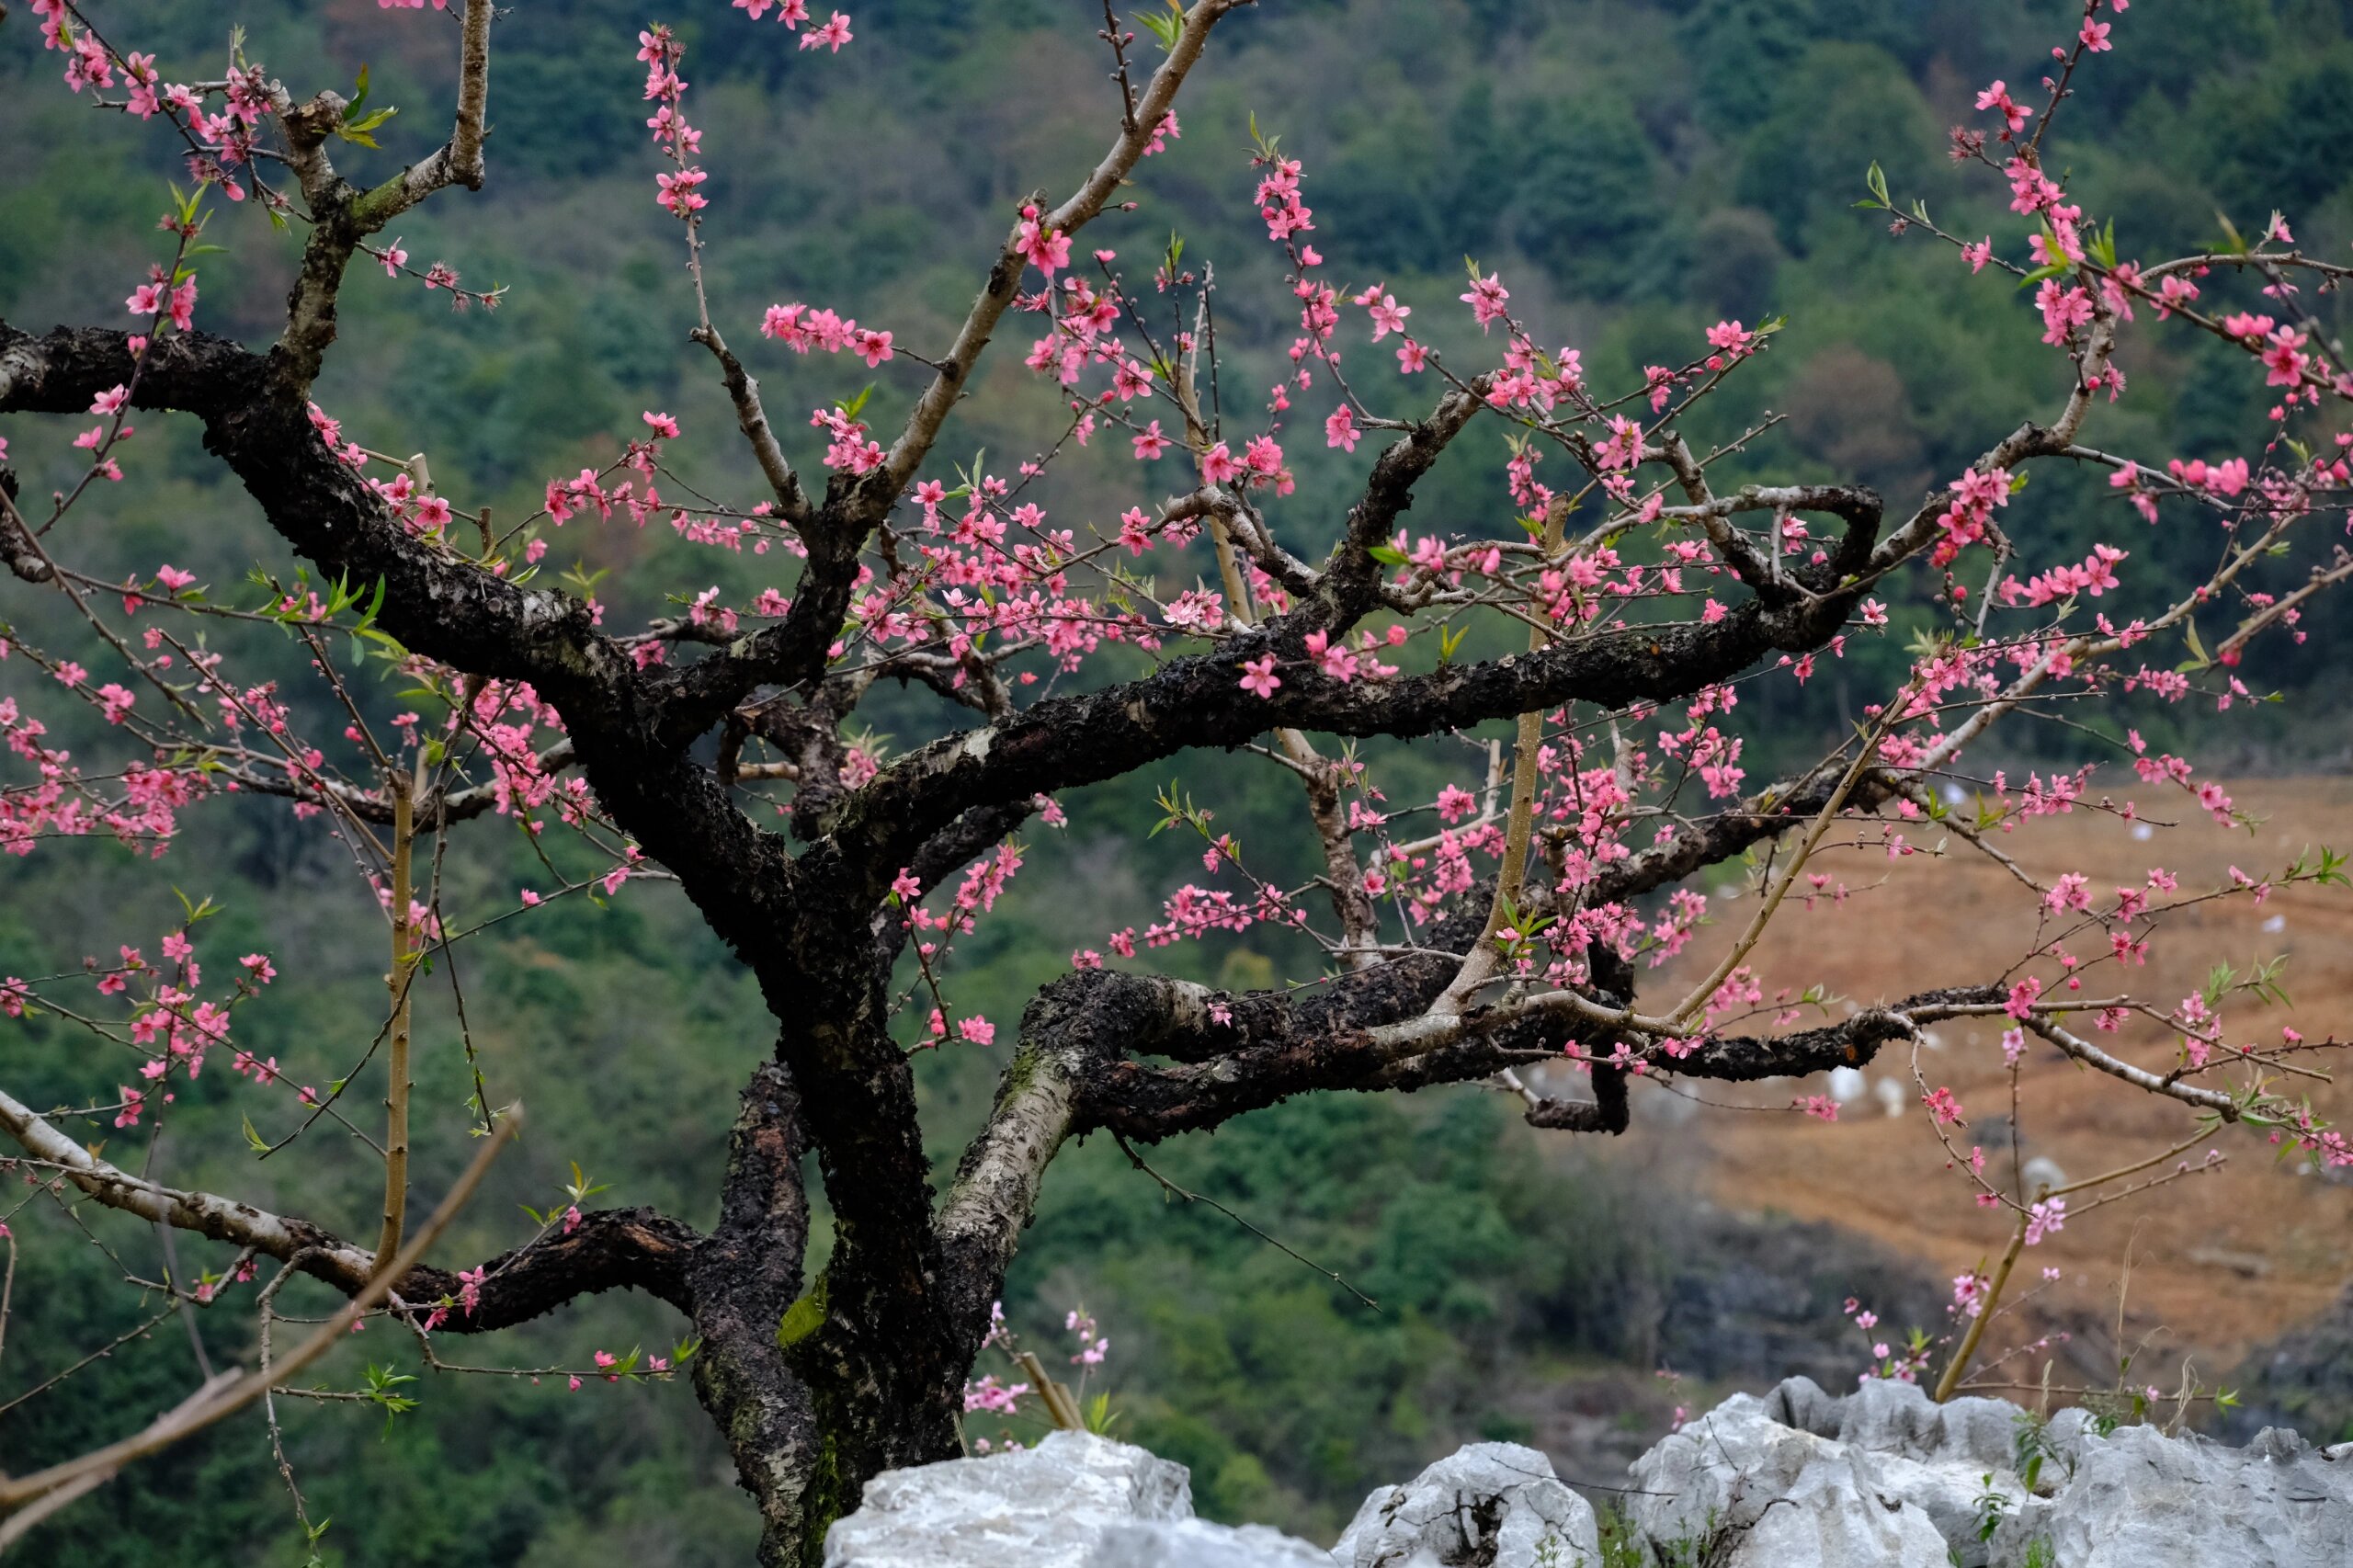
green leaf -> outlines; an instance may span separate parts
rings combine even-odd
[[[1886,208],[1892,205],[1884,174],[1880,165],[1874,160],[1870,165],[1867,173],[1867,184],[1881,208]]]
[[[1137,20],[1151,32],[1165,51],[1173,51],[1181,35],[1185,19],[1184,12],[1176,0],[1167,0],[1167,10],[1164,12],[1146,12],[1138,14]]]
[[[395,107],[386,107],[360,119],[347,119],[336,128],[335,135],[342,140],[373,149],[379,148],[372,132],[381,128],[399,112]]]
[[[1386,564],[1399,566],[1408,564],[1410,559],[1404,552],[1391,545],[1381,544],[1369,547],[1368,553],[1374,561]]]
[[[782,1316],[777,1336],[779,1347],[787,1348],[814,1334],[825,1322],[828,1312],[828,1290],[826,1276],[821,1272],[812,1290],[796,1300]]]
[[[2185,622],[2185,638],[2192,656],[2191,660],[2177,666],[2177,673],[2187,673],[2204,669],[2211,665],[2212,659],[2203,646],[2193,622]]]
[[[346,107],[345,113],[347,119],[358,115],[366,103],[370,90],[370,75],[369,66],[364,63],[359,69],[355,81],[355,95]]]
[[[2086,247],[2088,255],[2105,269],[2113,270],[2116,265],[2116,256],[2114,236],[2114,221],[2112,217],[2102,231],[2096,233]]]

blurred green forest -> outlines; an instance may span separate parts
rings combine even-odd
[[[2024,246],[2000,184],[1954,172],[1943,139],[1985,81],[2031,84],[2079,7],[2056,0],[1279,0],[1226,23],[1179,106],[1185,131],[1085,242],[1150,257],[1175,230],[1218,271],[1226,405],[1251,430],[1295,311],[1250,202],[1250,117],[1297,157],[1335,280],[1388,282],[1428,342],[1472,364],[1478,336],[1454,301],[1465,254],[1503,273],[1540,341],[1576,346],[1603,386],[1689,358],[1710,322],[1787,317],[1773,347],[1693,423],[1710,441],[1787,415],[1733,466],[1749,479],[1863,479],[1905,508],[2064,389],[2024,296],[1853,206],[1871,160],[1954,230]],[[1063,188],[1098,155],[1113,114],[1097,8],[1079,0],[878,0],[854,8],[857,42],[827,59],[711,0],[666,17],[605,0],[517,0],[496,32],[488,187],[445,193],[400,225],[411,256],[510,290],[495,314],[357,268],[319,401],[375,450],[427,453],[443,492],[522,517],[549,477],[605,462],[652,408],[679,416],[676,458],[705,489],[746,495],[755,479],[692,324],[678,227],[655,207],[633,40],[648,18],[678,27],[704,151],[713,307],[801,455],[796,410],[857,392],[862,370],[768,351],[753,329],[771,301],[828,303],[919,349],[945,343],[1023,195]],[[1526,1435],[1507,1388],[1587,1364],[1707,1361],[1706,1321],[1674,1310],[1711,1232],[1673,1191],[1671,1162],[1608,1162],[1530,1138],[1491,1096],[1467,1091],[1285,1105],[1154,1156],[1169,1178],[1219,1199],[1380,1301],[1377,1312],[1200,1205],[1176,1205],[1100,1140],[1064,1153],[1008,1290],[1008,1312],[1041,1350],[1082,1302],[1109,1332],[1120,1432],[1191,1465],[1202,1511],[1330,1535],[1367,1490],[1472,1437]],[[443,1250],[445,1261],[511,1246],[579,1161],[615,1204],[647,1203],[708,1224],[734,1094],[768,1040],[758,996],[679,899],[642,886],[602,906],[569,899],[462,948],[457,965],[493,1103],[526,1099],[533,1131]],[[288,1449],[338,1565],[747,1562],[756,1521],[688,1388],[427,1377],[407,1415],[295,1403]],[[2051,156],[2127,254],[2156,259],[2286,210],[2308,249],[2335,255],[2353,237],[2353,5],[2341,0],[2140,0],[2080,79]],[[238,1040],[310,1083],[346,1072],[381,1020],[382,929],[342,846],[258,802],[215,801],[160,864],[94,840],[0,863],[0,973],[51,974],[177,926],[176,889],[223,908],[194,933],[210,962],[266,949],[284,978],[238,1018]],[[178,169],[164,139],[67,95],[21,12],[0,28],[0,314],[17,326],[113,322],[160,249],[153,222]],[[399,106],[380,155],[344,148],[346,171],[378,178],[446,133],[453,21],[358,0],[123,0],[95,14],[176,80],[218,76],[230,30],[300,97],[371,71],[374,102]],[[1198,846],[1144,838],[1155,778],[1081,791],[957,963],[957,1005],[1010,1023],[1034,988],[1198,871]],[[29,1563],[300,1562],[303,1548],[261,1427],[243,1419],[137,1468],[28,1541]],[[223,589],[285,556],[183,422],[153,418],[127,457],[132,474],[70,544],[90,571],[147,574],[166,559]],[[24,1208],[0,1402],[134,1327],[142,1311],[119,1277],[164,1267],[152,1232],[94,1213],[86,1230]],[[118,1160],[365,1234],[379,1178],[369,1162],[316,1138],[256,1165],[239,1127],[254,1099],[222,1069],[183,1091],[157,1143],[92,1123]],[[2143,323],[2125,338],[2131,394],[2093,426],[2098,445],[2150,457],[2255,455],[2268,435],[2259,378],[2238,355]],[[18,1470],[129,1430],[192,1385],[198,1351],[173,1321],[45,1395],[0,1410],[0,1464]],[[589,569],[623,620],[716,580],[740,603],[784,569],[630,529],[573,527],[550,562]],[[2153,576],[2204,567],[2203,526],[2120,523],[2101,477],[2043,469],[2012,514],[2050,565],[2120,531]],[[1761,683],[1743,708],[1753,771],[1802,759],[1898,667],[1901,638],[1858,646],[1809,687]],[[275,335],[297,242],[230,208],[208,235],[199,324],[263,342]],[[2345,705],[2320,701],[2233,713],[2132,712],[2153,740],[2283,767],[2344,751]],[[682,1329],[658,1303],[610,1298],[449,1355],[501,1366],[580,1364],[594,1348],[666,1350]],[[1294,786],[1216,755],[1171,767],[1278,876],[1306,867]],[[419,1189],[437,1192],[465,1161],[468,1074],[450,998],[438,992],[419,1022]],[[1020,367],[1019,324],[1005,330],[944,450],[1033,451],[1057,406]],[[87,1104],[124,1070],[50,1017],[0,1032],[6,1086],[33,1106]],[[499,910],[545,871],[510,823],[462,832],[446,881],[452,910]],[[1507,514],[1492,431],[1424,486],[1415,528],[1491,528]],[[1272,516],[1298,543],[1324,540],[1369,459],[1294,441],[1299,489]],[[934,1153],[949,1165],[993,1089],[991,1051],[922,1060]],[[1049,508],[1081,527],[1131,505],[1133,467],[1100,444],[1057,472]],[[1205,980],[1266,985],[1311,960],[1260,934],[1155,956]],[[2304,649],[2249,659],[2248,685],[2305,691],[2343,658],[2347,612],[2317,609]],[[64,429],[6,429],[30,494],[72,474]],[[415,1358],[380,1324],[327,1364],[334,1387]],[[196,1319],[213,1363],[252,1357],[244,1292]],[[944,722],[926,696],[886,693],[868,719],[904,742]],[[71,641],[57,609],[19,588],[0,614],[35,640]],[[1469,751],[1395,756],[1399,788],[1472,775]],[[878,372],[870,417],[886,428],[921,385],[905,358]],[[2079,758],[2071,736],[2023,733],[2002,743],[2024,757]],[[225,1250],[180,1237],[180,1270],[221,1266]],[[1798,1281],[1834,1326],[1839,1278]],[[296,679],[296,655],[263,644],[250,656]],[[1720,1357],[1709,1377],[1779,1376]]]

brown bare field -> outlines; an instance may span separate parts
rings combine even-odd
[[[2112,1370],[2119,1286],[2131,1250],[2124,1339],[2157,1333],[2131,1381],[2168,1380],[2188,1353],[2211,1383],[2256,1344],[2326,1307],[2353,1271],[2353,1183],[2298,1173],[2253,1131],[2224,1127],[2192,1150],[2221,1149],[2226,1165],[2086,1213],[2086,1193],[2063,1232],[2021,1256],[2019,1278],[2037,1283],[2045,1266],[2064,1270],[2027,1309],[2029,1324],[2075,1330],[2077,1369]],[[1779,1211],[1854,1229],[1948,1277],[1998,1257],[2009,1236],[2006,1217],[1982,1209],[1934,1136],[1912,1075],[1912,1051],[1895,1047],[1868,1069],[1869,1087],[1832,1125],[1795,1116],[1700,1108],[1674,1138],[1677,1161],[1710,1197],[1730,1209]],[[1766,988],[1827,985],[1834,1014],[1929,987],[1995,981],[2035,938],[2036,898],[1993,860],[1953,836],[1939,860],[1847,848],[1818,861],[1854,891],[1843,903],[1786,908],[1756,957]],[[2217,826],[2177,791],[2133,790],[2145,810],[2172,821],[2144,839],[2114,815],[2086,808],[2022,824],[1997,845],[2039,880],[2081,869],[2113,901],[2112,883],[2137,884],[2159,864],[2181,877],[2181,896],[2227,883],[2233,864],[2257,877],[2277,871],[2308,846],[2353,847],[2353,781],[2256,779],[2232,787],[2238,804],[2266,819],[2254,834]],[[2168,916],[2143,971],[2100,965],[2084,983],[2086,998],[2129,988],[2163,1007],[2197,988],[2211,965],[2284,956],[2291,1009],[2234,996],[2221,1010],[2231,1042],[2276,1042],[2286,1022],[2312,1040],[2353,1038],[2353,889],[2302,887],[2274,892],[2259,909],[2243,896]],[[2198,1131],[2193,1111],[2072,1063],[2034,1041],[2020,1077],[2021,1157],[2049,1156],[2071,1181],[2136,1162]],[[2011,1111],[1997,1019],[1947,1022],[1916,1058],[1927,1083],[1956,1091],[1971,1125],[1951,1131],[1961,1149],[1984,1143],[1990,1175],[2010,1169],[2001,1122]],[[1690,950],[1645,984],[1651,998],[1706,973],[1756,907],[1750,893],[1723,903]],[[2297,1058],[2339,1080],[2290,1082],[2333,1122],[2353,1121],[2353,1051]],[[2151,1021],[2132,1020],[2120,1036],[2091,1036],[2145,1066],[2171,1065],[2169,1038]],[[1790,1085],[1756,1085],[1748,1105],[1787,1107]],[[1925,849],[1940,842],[1933,824],[1916,823],[1907,835]],[[1902,1092],[1894,1115],[1879,1096],[1891,1077]],[[1652,1093],[1650,1119],[1680,1110]],[[1988,1350],[2015,1342],[1996,1325]]]

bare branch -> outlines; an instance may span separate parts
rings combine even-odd
[[[882,466],[864,483],[868,494],[880,498],[873,509],[888,505],[912,480],[972,375],[999,318],[1011,303],[1025,263],[1017,224],[1006,240],[977,299]],[[1171,51],[1147,85],[1142,98],[1107,154],[1066,201],[1036,220],[1042,231],[1074,234],[1099,213],[1112,193],[1141,160],[1155,128],[1171,109],[1182,83],[1198,61],[1216,22],[1243,0],[1196,0]]]
[[[284,1262],[301,1258],[301,1270],[350,1295],[365,1290],[376,1276],[377,1255],[342,1241],[317,1225],[209,1193],[174,1188],[129,1174],[97,1155],[0,1090],[0,1131],[99,1203],[138,1217],[245,1247]],[[473,1313],[453,1315],[446,1327],[460,1332],[485,1331],[533,1318],[578,1295],[633,1285],[676,1305],[687,1302],[681,1270],[698,1238],[688,1227],[642,1209],[585,1214],[578,1228],[489,1260],[483,1267],[489,1281]],[[457,1296],[460,1283],[446,1271],[412,1268],[390,1282],[411,1305]]]
[[[472,1198],[490,1167],[521,1126],[518,1109],[486,1141],[442,1202],[390,1266],[292,1352],[267,1371],[242,1374],[207,1399],[134,1435],[85,1455],[18,1478],[0,1479],[0,1507],[20,1506],[95,1473],[111,1473],[129,1461],[153,1454],[252,1403],[328,1352],[364,1313],[380,1304],[391,1291],[394,1281],[413,1267]]]

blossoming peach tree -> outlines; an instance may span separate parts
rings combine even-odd
[[[1863,205],[2034,302],[2067,385],[2050,408],[1986,413],[1984,453],[1940,491],[1895,508],[1859,484],[1722,485],[1712,476],[1756,432],[1703,450],[1685,417],[1768,349],[1773,326],[1725,321],[1633,386],[1594,385],[1575,351],[1534,337],[1502,276],[1473,266],[1458,299],[1345,283],[1347,236],[1318,232],[1310,171],[1267,138],[1235,176],[1280,255],[1299,320],[1283,380],[1223,423],[1211,273],[1170,246],[1138,263],[1103,232],[1180,127],[1178,93],[1241,0],[1170,4],[1129,29],[1105,9],[1107,151],[1073,191],[1021,202],[953,338],[927,346],[804,302],[723,324],[704,290],[705,172],[677,37],[658,23],[640,33],[655,199],[677,222],[702,346],[765,483],[756,498],[714,498],[675,475],[669,415],[513,521],[463,506],[464,475],[381,456],[312,399],[355,262],[488,309],[449,267],[414,267],[389,226],[450,186],[483,188],[495,27],[488,0],[404,0],[453,35],[460,84],[447,144],[399,173],[354,180],[381,114],[327,91],[301,97],[236,50],[220,79],[174,80],[87,0],[30,0],[66,85],[187,153],[152,275],[124,279],[126,318],[45,329],[0,320],[0,459],[69,475],[47,499],[0,466],[0,551],[19,590],[70,605],[68,640],[6,633],[0,850],[45,856],[100,835],[158,856],[207,800],[260,793],[349,844],[385,913],[390,955],[383,1021],[327,1091],[238,1046],[234,1021],[277,978],[268,954],[200,953],[194,924],[70,972],[0,980],[0,1009],[85,1029],[87,1102],[38,1110],[0,1090],[11,1165],[41,1194],[176,1226],[205,1261],[161,1290],[220,1312],[250,1285],[266,1364],[106,1450],[0,1481],[13,1528],[188,1426],[268,1396],[313,1349],[267,1360],[277,1282],[308,1275],[412,1332],[422,1357],[621,1286],[659,1297],[691,1326],[686,1366],[601,1358],[587,1376],[688,1374],[765,1519],[764,1562],[814,1562],[824,1529],[880,1469],[955,1454],[966,1410],[1001,1411],[1005,1391],[967,1381],[1051,1160],[1086,1133],[1149,1145],[1307,1093],[1492,1084],[1561,1133],[1623,1133],[1633,1096],[1670,1080],[1802,1080],[1914,1040],[1938,1019],[1998,1019],[2013,1064],[2030,1036],[2127,1090],[2181,1106],[2184,1151],[2235,1124],[2324,1163],[2348,1150],[2290,1090],[2322,1042],[2233,1035],[2219,994],[2174,1003],[2131,984],[2170,909],[2342,876],[2320,852],[2222,889],[2035,879],[1998,846],[2021,823],[2069,808],[2139,817],[2135,790],[2230,824],[2222,790],[2099,716],[2112,693],[2229,699],[2255,639],[2295,639],[2311,598],[2353,573],[2336,528],[2353,472],[2347,360],[2310,308],[2353,270],[2303,253],[2279,214],[2250,241],[2140,261],[2131,225],[2087,215],[2043,155],[2052,122],[2128,0],[2089,0],[2036,91],[1991,85],[1950,153],[2007,183],[2026,248],[1948,232],[1871,169]],[[747,1075],[710,1230],[646,1209],[595,1210],[584,1182],[506,1254],[431,1267],[409,1210],[410,998],[499,908],[451,909],[439,868],[491,816],[574,838],[594,870],[546,898],[670,881],[756,978],[778,1032]],[[1322,869],[1300,887],[1265,879],[1190,798],[1169,791],[1161,826],[1200,835],[1211,879],[1086,949],[1010,1024],[957,1006],[954,956],[1020,866],[1016,830],[1061,818],[1056,796],[1160,765],[1186,748],[1223,748],[1292,777]],[[2008,970],[1807,1026],[1754,972],[1759,937],[1830,884],[1818,854],[1859,843],[1886,856],[1984,852],[2031,886],[2042,912]],[[82,1138],[150,1132],[203,1070],[236,1075],[255,1128],[340,1124],[381,1155],[385,1200],[375,1237],[144,1179]],[[191,419],[286,546],[259,601],[236,605],[168,563],[124,583],[74,564],[151,418]],[[2243,351],[2248,396],[2277,403],[2262,450],[2185,458],[2105,450],[2088,429],[2127,390],[2119,347],[2161,324]],[[1754,681],[1798,680],[1890,626],[1881,597],[1904,583],[1926,610],[1903,676],[1807,767],[1756,789],[1727,717]],[[540,571],[555,530],[654,525],[678,536],[641,574],[722,548],[777,563],[773,583],[745,604],[684,586],[681,614],[631,627]],[[1017,332],[1068,415],[1010,469],[958,468],[936,450],[999,332]],[[257,210],[301,240],[282,332],[252,347],[199,325],[204,236]],[[925,1154],[910,1056],[926,1047],[1006,1053],[993,1108],[941,1191]],[[1237,994],[1153,972],[1148,950],[1268,924],[1311,938],[1324,961],[1283,989]],[[1416,487],[1476,421],[1506,431],[1511,522],[1494,531],[1410,525]],[[776,422],[737,341],[757,326],[759,355],[854,355],[906,409],[879,427],[859,401]],[[2060,710],[2125,767],[2006,778],[1968,761],[1997,722]],[[2082,556],[2040,543],[2027,476],[2054,462],[2108,471],[2114,529]],[[1492,721],[1514,729],[1430,800],[1392,800],[1358,741],[1437,742]],[[1133,456],[1134,505],[1117,517],[1050,517],[1055,458],[1093,438]],[[889,758],[849,728],[877,682],[922,683],[962,721]],[[1641,978],[1686,949],[1711,903],[1697,884],[1735,860],[1755,869],[1729,944],[1665,988]],[[2213,563],[2188,595],[2136,594],[2132,559],[2154,530],[2200,534]],[[1953,1162],[2028,1245],[2064,1221],[2064,1198],[2003,1180],[1956,1145]],[[825,58],[854,41],[849,17],[790,0],[737,0],[726,26],[779,20]],[[1286,449],[1319,441],[1356,461],[1347,492],[1297,502]],[[240,677],[239,653],[269,638],[299,644],[317,691]],[[810,1153],[834,1215],[828,1260],[808,1278]],[[1415,327],[1460,310],[1481,352],[1449,361]],[[105,742],[68,755],[42,717],[78,703]],[[1527,642],[1510,656],[1464,656],[1479,626]],[[1940,1138],[1961,1108],[1921,1079]],[[1176,587],[1178,560],[1214,564],[1213,586]],[[2010,1265],[1961,1303],[1981,1323]]]

